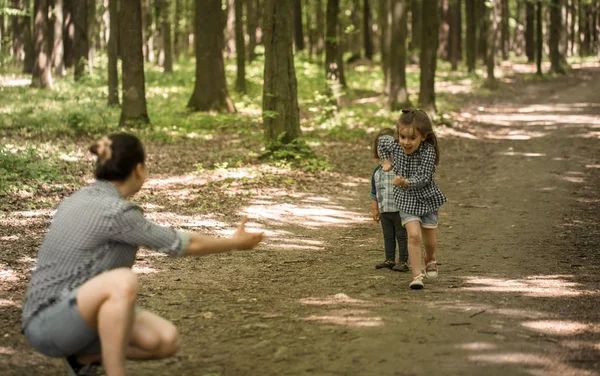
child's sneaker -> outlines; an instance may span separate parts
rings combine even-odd
[[[423,275],[422,273],[415,277],[414,277],[412,281],[409,285],[410,288],[414,290],[422,289],[424,286],[423,281],[424,273]]]
[[[437,278],[438,276],[438,271],[436,259],[430,260],[425,259],[425,275],[429,278]]]
[[[404,262],[398,262],[393,268],[392,266],[392,270],[400,272],[407,272],[410,270],[408,265]]]
[[[82,364],[78,362],[75,356],[70,356],[63,358],[63,360],[69,376],[95,376],[97,373],[99,366],[100,368],[100,363]]]
[[[382,263],[375,265],[376,269],[386,268],[391,269],[395,266],[395,261],[391,260],[387,260]]]

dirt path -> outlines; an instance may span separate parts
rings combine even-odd
[[[489,375],[597,375],[600,371],[600,261],[598,211],[600,207],[600,68],[590,67],[577,70],[572,77],[540,82],[521,82],[505,88],[499,97],[472,98],[472,107],[466,108],[454,127],[441,131],[441,162],[436,179],[449,200],[441,213],[439,244],[440,279],[427,282],[423,291],[409,291],[409,275],[373,268],[384,257],[380,228],[369,219],[368,189],[373,160],[369,159],[368,142],[338,151],[332,144],[326,152],[341,162],[326,184],[328,190],[266,190],[241,208],[261,227],[269,231],[269,241],[257,252],[213,256],[197,260],[167,260],[145,252],[140,255],[137,268],[143,284],[139,304],[177,321],[183,337],[183,348],[175,359],[146,363],[129,363],[130,375]],[[0,374],[62,374],[59,364],[32,353],[13,331],[0,340]],[[149,210],[149,216],[177,225],[225,233],[236,220],[232,218],[197,218],[176,202]],[[163,188],[183,194],[194,179]],[[162,194],[156,184],[151,194]],[[15,309],[7,311],[12,322]],[[11,338],[11,347],[1,344]]]

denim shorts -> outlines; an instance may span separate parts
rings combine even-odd
[[[59,357],[73,355],[92,355],[101,353],[101,344],[97,331],[87,326],[78,309],[76,299],[78,289],[74,289],[64,298],[38,312],[29,322],[24,331],[25,336],[32,347],[41,353],[53,357]]]
[[[436,229],[438,226],[438,211],[436,211],[420,216],[413,215],[400,211],[401,222],[404,227],[407,223],[417,221],[421,223],[421,228],[432,229]]]

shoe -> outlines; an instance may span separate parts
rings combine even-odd
[[[83,364],[77,361],[76,356],[69,356],[62,359],[68,372],[69,376],[95,376],[97,373],[99,366],[100,368],[100,363],[96,362],[88,364]]]
[[[395,265],[392,268],[392,270],[400,272],[408,272],[410,269],[407,263],[399,263]]]
[[[413,279],[411,283],[409,285],[410,288],[414,290],[422,289],[424,287],[423,280],[424,274],[421,273]]]
[[[436,259],[430,260],[425,259],[425,275],[429,278],[437,278],[438,276],[438,271]]]
[[[395,266],[395,262],[390,260],[387,260],[382,263],[376,265],[375,268],[377,269],[386,268],[391,269]]]

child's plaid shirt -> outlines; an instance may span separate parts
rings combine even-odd
[[[406,155],[400,144],[392,136],[383,136],[379,138],[378,147],[379,156],[384,160],[392,158],[392,164],[394,173],[407,179],[409,183],[407,187],[394,186],[394,199],[400,210],[411,215],[422,216],[436,211],[446,202],[446,198],[434,182],[433,177],[435,170],[435,149],[430,143],[422,142],[417,150],[410,155]]]
[[[374,169],[371,180],[371,189],[370,196],[372,199],[377,201],[380,213],[393,212],[398,212],[399,210],[395,203],[394,194],[394,189],[393,180],[395,176],[394,172],[392,171],[387,172],[383,170],[381,164]]]

